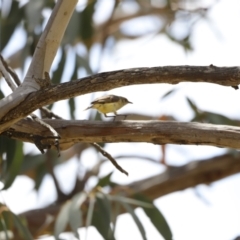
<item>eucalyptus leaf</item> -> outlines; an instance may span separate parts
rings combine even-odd
[[[179,89],[173,88],[175,89],[172,89],[166,93],[161,97],[161,101],[162,100],[168,97],[177,91]]]
[[[51,79],[53,84],[57,84],[61,82],[62,77],[64,70],[66,62],[66,54],[65,49],[61,48],[61,59],[58,64],[57,69],[53,72],[52,79]]]
[[[194,102],[189,98],[188,97],[186,98],[189,105],[193,111],[197,114],[198,114],[198,108]]]
[[[76,107],[75,100],[74,98],[70,98],[68,101],[69,108],[71,119],[74,120],[75,118],[75,111]],[[78,70],[78,66],[76,56],[75,59],[75,64],[74,69],[72,75],[70,79],[77,79],[78,73],[77,75]]]
[[[110,173],[103,177],[99,179],[99,180],[96,186],[101,186],[102,187],[109,186],[111,184],[111,180],[110,180],[113,173],[112,171],[111,173]]]
[[[8,170],[7,174],[4,180],[4,189],[6,189],[10,187],[19,173],[20,171],[23,159],[23,143],[18,141],[16,143],[16,147],[14,153],[13,160],[11,160],[11,165]],[[7,160],[8,162],[8,159]]]
[[[127,203],[126,202],[122,202],[122,204],[123,206],[132,217],[136,224],[141,234],[143,239],[146,240],[147,240],[146,235],[145,229],[144,228],[141,222],[138,217],[135,213],[133,208]]]
[[[7,16],[5,16],[5,13],[1,12],[0,20],[1,24],[0,33],[0,53],[5,48],[10,41],[10,40],[21,21],[24,17],[24,12],[23,8],[20,8],[20,3],[17,1],[10,1],[12,2],[10,5],[10,10]],[[2,1],[2,5],[4,2],[5,1]]]
[[[149,218],[152,223],[158,231],[164,238],[166,240],[172,240],[173,238],[171,230],[167,222],[162,214],[159,210],[154,204],[151,200],[149,200],[144,196],[137,194],[139,195],[135,195],[135,199],[146,202],[147,203],[152,204],[153,207],[152,208],[148,208],[142,207],[145,213]]]
[[[20,234],[24,237],[24,240],[33,240],[33,238],[27,227],[24,225],[23,224],[19,217],[16,215],[12,213],[11,212],[15,226],[18,230]]]
[[[111,221],[110,212],[111,206],[109,201],[105,194],[101,193],[97,193],[99,194],[96,194],[96,200],[95,204],[94,213],[92,221],[92,223],[96,228],[100,234],[101,234],[104,239],[113,240],[115,239],[111,227]]]
[[[82,227],[83,224],[82,219],[82,215],[81,206],[85,201],[87,199],[87,195],[85,192],[81,192],[81,193],[75,195],[72,200],[69,211],[69,222],[70,226],[74,233],[77,238],[80,239],[79,233],[78,232],[78,228]]]
[[[56,239],[59,239],[59,235],[66,229],[67,225],[69,222],[69,211],[72,203],[71,201],[67,201],[62,207],[57,217],[54,228],[54,235]]]
[[[95,197],[91,195],[90,194],[89,201],[89,205],[87,214],[86,223],[86,238],[87,240],[88,228],[91,225],[94,212],[95,201]]]
[[[42,17],[42,10],[44,5],[44,1],[35,0],[31,0],[26,4],[25,8],[26,22],[28,27],[28,31],[31,33],[35,31],[33,30],[38,26],[40,25],[40,21]]]
[[[4,234],[5,238],[3,239],[9,240],[9,233],[4,220],[3,218],[0,218],[0,235],[1,233],[0,240],[2,235],[3,236]]]

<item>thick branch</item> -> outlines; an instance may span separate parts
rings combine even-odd
[[[157,198],[173,192],[185,189],[190,187],[194,187],[199,184],[208,184],[210,183],[240,172],[240,159],[239,154],[235,155],[228,154],[213,158],[206,160],[207,159],[192,162],[181,167],[172,167],[168,169],[163,173],[146,179],[135,182],[127,186],[134,191],[126,191],[127,197],[131,197],[136,193],[142,194],[146,196],[151,199],[155,199]],[[60,204],[54,204],[42,209],[32,210],[21,214],[26,217],[30,231],[33,233],[37,232],[40,226],[42,226],[46,219],[49,214],[56,216],[61,206]],[[53,231],[53,225],[51,225],[49,229],[51,233]],[[123,189],[127,188],[123,185]]]
[[[196,186],[199,184],[209,184],[213,182],[232,175],[240,172],[240,154],[227,154],[221,156],[215,157],[208,159],[197,161],[193,161],[183,166],[179,167],[171,167],[165,172],[161,174],[142,180],[130,184],[129,187],[135,191],[147,196],[151,199],[155,199],[173,192]]]
[[[71,121],[55,119],[44,119],[44,121],[53,127],[61,137],[60,142],[60,148],[63,149],[65,144],[68,146],[80,142],[86,142],[90,143],[95,142],[107,142],[111,143],[118,142],[147,142],[155,144],[176,144],[207,145],[221,147],[240,149],[240,128],[233,126],[208,124],[192,122],[158,121],[159,120],[145,121],[117,121],[113,122],[91,121]],[[32,136],[51,136],[51,133],[45,128],[30,119],[20,121],[4,134],[22,141],[34,142]]]
[[[40,87],[33,78],[33,74],[37,78],[43,78],[45,72],[49,72],[52,63],[63,36],[64,33],[72,14],[78,1],[76,0],[70,0],[66,1],[62,0],[58,0],[54,8],[42,35],[35,50],[34,55],[29,68],[26,76],[22,85],[18,88],[11,94],[5,98],[0,101],[0,119],[4,116],[9,114],[9,112],[13,113],[15,117],[5,126],[0,126],[0,132],[3,130],[1,127],[8,127],[17,120],[22,119],[17,117],[17,113],[21,105],[21,103],[25,101],[32,92],[33,95],[36,90],[40,89]],[[28,114],[23,114],[26,116],[31,113],[29,111]]]
[[[106,91],[115,88],[125,86],[141,84],[151,84],[162,83],[177,84],[181,82],[202,82],[213,83],[225,86],[237,86],[240,82],[240,67],[228,67],[200,66],[165,66],[167,67],[141,68],[121,70],[111,72],[101,73],[87,77],[78,80],[60,84],[53,86],[49,86],[48,88],[31,93],[26,96],[22,95],[22,99],[19,103],[19,105],[10,107],[7,112],[1,106],[4,106],[5,99],[1,100],[0,103],[1,112],[0,113],[0,132],[4,131],[14,123],[23,118],[35,110],[43,106],[51,104],[57,101],[74,97],[98,91]]]

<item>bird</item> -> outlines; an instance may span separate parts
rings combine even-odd
[[[84,110],[92,109],[96,109],[101,113],[103,113],[105,117],[113,117],[115,118],[117,116],[125,116],[126,119],[126,115],[118,115],[116,111],[118,110],[127,104],[133,104],[128,99],[120,96],[112,95],[107,95],[100,97],[91,102],[91,105]],[[110,113],[113,112],[115,116],[108,116],[107,113]]]

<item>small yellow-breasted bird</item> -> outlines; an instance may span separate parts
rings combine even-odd
[[[106,118],[107,117],[112,117],[119,116],[116,111],[124,106],[129,103],[133,104],[131,103],[133,102],[127,101],[129,100],[125,98],[120,96],[112,95],[107,95],[100,97],[91,102],[92,105],[85,109],[86,110],[93,108],[93,109],[97,109],[99,112],[104,114]],[[113,112],[116,115],[114,116],[108,116],[105,114]],[[125,114],[124,116],[126,116]]]

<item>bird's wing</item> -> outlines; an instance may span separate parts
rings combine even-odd
[[[91,103],[91,104],[95,104],[97,103],[101,104],[115,102],[113,101],[118,101],[118,96],[112,95],[105,95],[107,96],[103,96],[96,99],[92,102]]]

